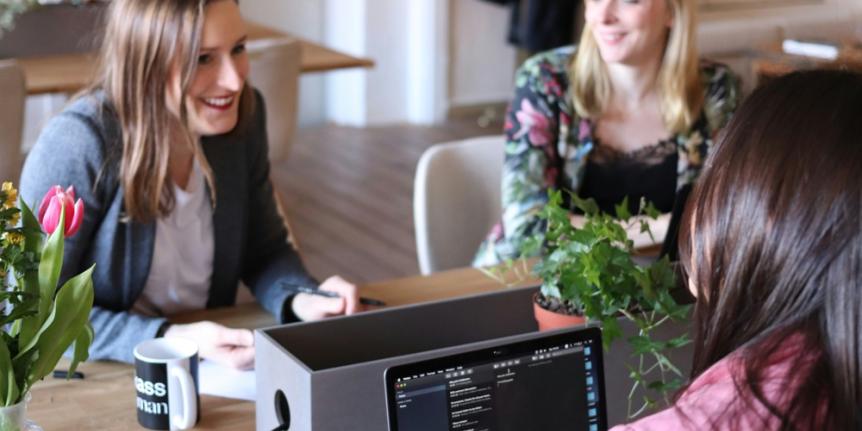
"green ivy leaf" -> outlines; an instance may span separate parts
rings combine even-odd
[[[677,337],[673,338],[665,343],[665,349],[672,349],[681,347],[691,343],[688,334],[684,334]]]
[[[690,342],[685,335],[668,340],[653,340],[649,335],[667,315],[674,319],[686,318],[690,307],[676,304],[669,291],[676,286],[675,274],[669,260],[665,258],[646,267],[638,266],[632,261],[633,243],[628,237],[627,229],[634,223],[652,237],[646,218],[629,221],[635,216],[658,217],[658,211],[648,202],[640,200],[638,214],[631,214],[627,199],[614,206],[615,216],[601,212],[594,200],[581,198],[573,194],[568,194],[573,208],[579,208],[586,215],[582,228],[574,228],[571,223],[571,208],[563,208],[563,191],[551,190],[548,195],[548,203],[538,212],[546,224],[544,233],[526,241],[523,251],[543,251],[543,257],[533,270],[542,280],[542,295],[555,297],[580,309],[589,320],[601,322],[605,349],[623,334],[618,319],[622,313],[629,317],[639,329],[639,335],[628,340],[641,366],[646,358],[654,363],[643,368],[630,368],[634,389],[654,389],[664,393],[679,382],[670,378],[679,371],[669,360],[664,351],[680,347]],[[654,383],[646,381],[660,370],[662,378]],[[654,405],[656,401],[645,395],[644,405]],[[631,397],[637,396],[633,390]]]
[[[576,195],[572,194],[571,195],[572,202],[576,208],[580,209],[585,215],[590,216],[598,215],[600,211],[598,206],[594,199],[582,199]]]
[[[541,238],[537,237],[528,237],[522,244],[521,251],[522,255],[529,256],[534,256],[539,254],[541,250],[542,244]]]
[[[653,341],[648,337],[641,335],[636,336],[628,337],[628,341],[633,348],[633,356],[641,355],[654,352],[659,350],[663,347],[661,343]]]
[[[628,221],[632,216],[629,210],[628,196],[626,196],[621,203],[615,205],[615,211],[617,219],[623,220],[624,221]]]
[[[616,317],[607,318],[602,321],[603,343],[607,349],[613,341],[621,337],[622,337],[623,333],[617,321]]]
[[[649,218],[653,219],[657,219],[661,214],[661,212],[656,209],[652,202],[650,202],[643,200],[647,203],[646,204],[643,211]]]

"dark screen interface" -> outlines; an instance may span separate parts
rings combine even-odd
[[[593,353],[596,348],[589,340],[581,343],[568,343],[523,354],[497,358],[489,362],[466,364],[396,379],[395,388],[398,431],[493,431],[522,430],[569,431],[575,430],[598,431],[598,380]]]

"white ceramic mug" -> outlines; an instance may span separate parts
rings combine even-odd
[[[199,419],[198,366],[199,359],[197,343],[181,338],[157,338],[140,342],[134,349],[136,400],[138,423],[147,428],[161,430],[185,430],[194,426]]]

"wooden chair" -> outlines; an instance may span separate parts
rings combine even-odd
[[[18,182],[22,166],[23,156],[21,148],[26,91],[24,76],[20,66],[13,60],[0,60],[0,112],[0,162],[0,181],[9,181]]]

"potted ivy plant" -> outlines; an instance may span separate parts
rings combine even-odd
[[[590,322],[601,323],[605,348],[624,335],[617,318],[624,316],[635,324],[639,333],[627,339],[633,349],[635,360],[629,367],[633,386],[629,394],[628,416],[633,417],[654,406],[661,398],[668,402],[668,394],[682,385],[683,373],[669,360],[668,351],[689,344],[687,333],[669,340],[654,340],[651,335],[655,329],[670,320],[682,320],[687,317],[690,306],[677,304],[670,292],[677,285],[672,263],[666,257],[647,264],[639,264],[634,261],[634,243],[626,232],[634,227],[653,237],[647,219],[656,219],[660,213],[650,204],[641,201],[638,214],[631,214],[627,199],[617,205],[615,215],[603,213],[594,201],[569,194],[572,204],[585,214],[585,222],[582,227],[575,227],[570,220],[571,211],[564,207],[562,191],[551,190],[549,194],[549,201],[539,215],[547,223],[546,234],[529,238],[521,248],[522,256],[541,256],[532,267],[532,273],[541,280],[540,290],[534,297],[533,307],[540,330]],[[504,280],[499,274],[515,272],[521,279],[529,266],[525,257],[515,261],[511,261],[498,270],[485,271],[498,280]],[[633,398],[639,393],[643,395],[638,406]]]
[[[68,375],[72,375],[77,365],[88,358],[88,350],[94,335],[89,322],[89,313],[93,304],[92,267],[67,281],[57,288],[63,259],[64,237],[73,235],[79,228],[83,218],[83,201],[75,201],[74,188],[64,190],[58,186],[51,187],[40,205],[37,218],[22,200],[16,207],[17,191],[8,181],[0,186],[0,277],[0,299],[5,305],[0,312],[0,385],[0,431],[39,429],[26,420],[26,405],[31,387],[53,370],[62,355],[73,345],[71,365]]]

